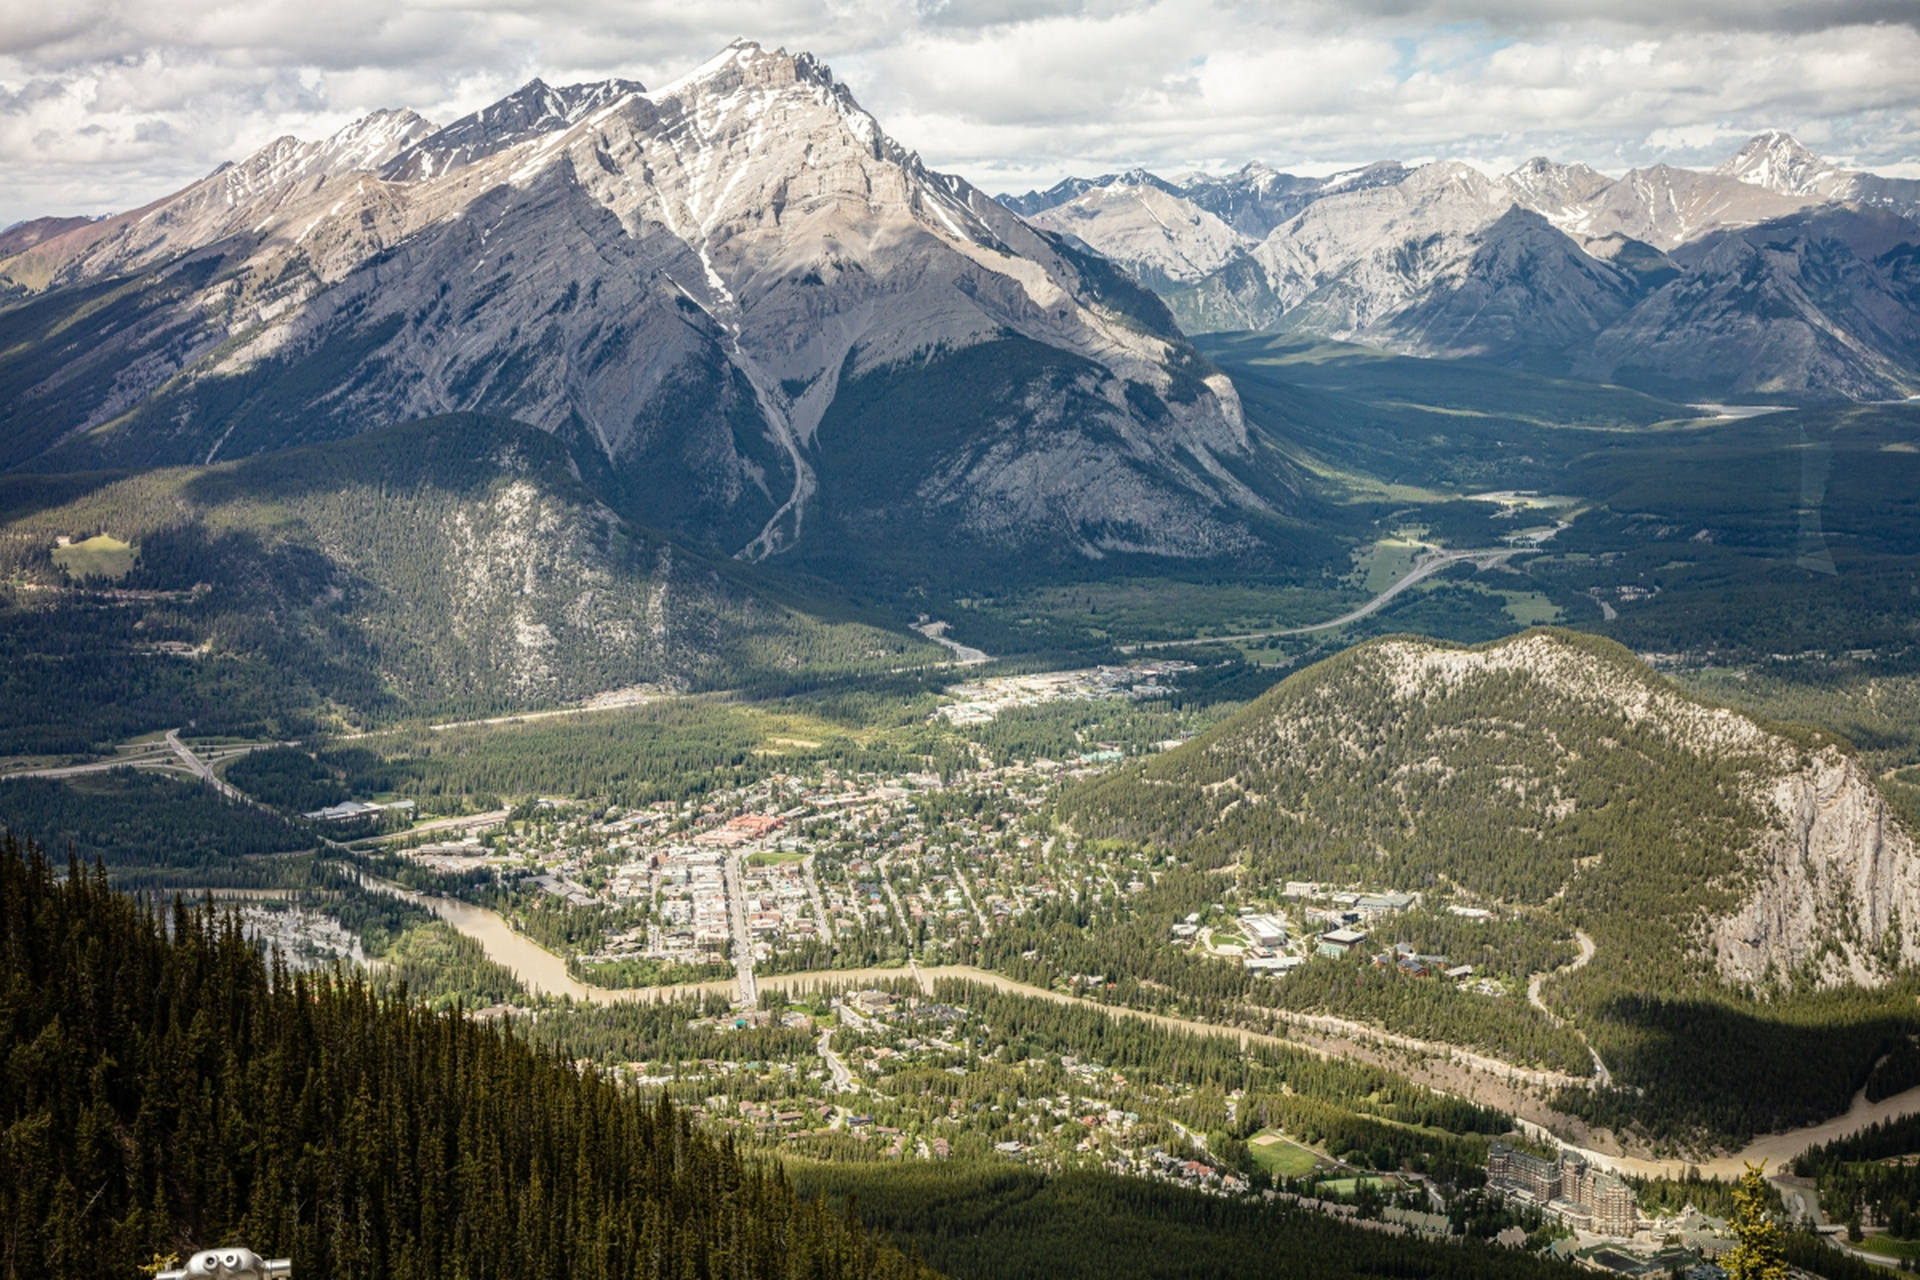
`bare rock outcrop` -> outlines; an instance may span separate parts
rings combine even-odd
[[[1895,819],[1873,781],[1854,758],[1830,746],[1805,757],[1794,771],[1767,784],[1765,797],[1777,824],[1753,849],[1752,891],[1735,913],[1711,922],[1706,940],[1719,976],[1744,986],[1774,980],[1790,984],[1879,986],[1900,966],[1920,959],[1920,862],[1912,836]]]

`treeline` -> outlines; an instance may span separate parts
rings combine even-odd
[[[1598,961],[1562,988],[1620,1087],[1566,1090],[1555,1094],[1554,1105],[1600,1126],[1619,1128],[1637,1123],[1657,1135],[1741,1145],[1757,1134],[1805,1126],[1844,1112],[1880,1060],[1913,1034],[1920,980],[1911,974],[1877,989],[1844,988],[1750,998],[1704,985],[1691,996],[1661,996],[1633,986],[1631,976],[1591,975]]]
[[[1640,1178],[1629,1175],[1627,1179],[1634,1189],[1639,1207],[1652,1216],[1675,1216],[1691,1206],[1703,1213],[1731,1221],[1735,1212],[1734,1192],[1738,1184],[1734,1181],[1703,1177],[1697,1169],[1689,1169],[1684,1176],[1677,1178]],[[1779,1212],[1781,1205],[1778,1190],[1770,1183],[1765,1183],[1773,1209]]]
[[[1090,974],[1106,979],[1096,994],[1112,1003],[1233,1022],[1255,1017],[1267,1026],[1285,1012],[1322,1013],[1382,1024],[1396,1032],[1473,1048],[1506,1060],[1584,1075],[1591,1071],[1591,1057],[1577,1030],[1557,1026],[1524,1000],[1464,993],[1438,976],[1418,979],[1370,965],[1365,958],[1315,959],[1281,980],[1253,976],[1243,966],[1169,944],[1165,925],[1191,912],[1205,912],[1222,891],[1221,878],[1181,866],[1162,873],[1157,884],[1103,911],[1063,901],[1043,904],[997,926],[995,935],[977,944],[979,962],[1023,981],[1047,987],[1059,978]],[[1420,912],[1413,919],[1385,921],[1375,934],[1371,949],[1385,950],[1404,938],[1421,947],[1453,946],[1463,960],[1484,963],[1513,980],[1536,965],[1550,969],[1571,958],[1572,946],[1525,922],[1480,926]]]
[[[1890,1235],[1902,1239],[1920,1238],[1920,1161],[1920,1116],[1907,1116],[1876,1123],[1863,1131],[1804,1151],[1792,1164],[1797,1176],[1815,1178],[1821,1203],[1829,1218],[1857,1226],[1867,1219],[1884,1227]]]
[[[356,794],[395,791],[437,811],[465,796],[580,795],[631,808],[663,800],[684,800],[805,768],[831,767],[844,773],[915,771],[926,766],[928,757],[882,736],[867,742],[845,733],[827,733],[818,746],[792,747],[794,732],[826,732],[819,721],[807,720],[805,731],[788,728],[781,713],[764,707],[687,700],[516,725],[385,734],[362,741],[352,754],[322,752],[322,760],[343,769],[345,785]],[[787,745],[769,749],[769,738],[784,735]]]
[[[1226,1140],[1223,1150],[1270,1125],[1362,1164],[1391,1169],[1406,1163],[1456,1185],[1476,1185],[1484,1179],[1486,1136],[1507,1133],[1511,1119],[1497,1111],[1436,1093],[1388,1070],[1276,1045],[1254,1043],[1243,1050],[1229,1030],[1214,1036],[1188,1035],[1091,1007],[1003,993],[976,983],[941,978],[935,986],[937,1000],[966,1007],[1004,1041],[1009,1061],[1070,1054],[1137,1080],[1195,1090],[1175,1111],[1190,1127]],[[949,1077],[935,1076],[917,1086],[923,1092],[956,1089]],[[1225,1094],[1239,1088],[1244,1094],[1230,1119]]]
[[[663,1002],[636,1001],[605,1005],[563,1004],[512,1020],[516,1032],[537,1046],[571,1062],[586,1059],[608,1066],[647,1062],[668,1066],[712,1060],[775,1062],[801,1062],[816,1058],[812,1033],[777,1024],[732,1028],[734,1014],[726,995]]]
[[[0,1255],[10,1276],[131,1275],[149,1260],[232,1239],[293,1259],[297,1273],[341,1280],[481,1280],[766,1277],[912,1277],[927,1269],[825,1207],[798,1198],[777,1170],[753,1164],[699,1132],[670,1103],[625,1092],[491,1027],[379,997],[360,984],[271,971],[232,920],[179,909],[165,926],[78,863],[61,882],[44,856],[8,837],[0,854],[0,1060],[9,1064],[0,1109],[7,1158],[0,1162]]]
[[[330,767],[315,754],[289,747],[272,747],[251,752],[225,767],[226,780],[250,797],[264,804],[293,813],[306,813],[338,804],[350,797],[343,770]]]
[[[1816,1177],[1850,1163],[1873,1161],[1920,1153],[1920,1114],[1875,1123],[1859,1133],[1810,1148],[1794,1160],[1794,1172],[1801,1177]]]

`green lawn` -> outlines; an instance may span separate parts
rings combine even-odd
[[[1366,1177],[1349,1177],[1323,1181],[1318,1184],[1318,1190],[1323,1196],[1350,1197],[1363,1185],[1386,1191],[1398,1190],[1402,1185],[1399,1179],[1391,1176],[1370,1176]]]
[[[1305,1176],[1313,1171],[1320,1159],[1314,1152],[1285,1138],[1271,1130],[1265,1130],[1249,1139],[1249,1148],[1254,1162],[1269,1174],[1293,1178]]]
[[[1423,548],[1418,544],[1403,538],[1387,538],[1375,543],[1357,558],[1356,571],[1365,574],[1359,586],[1370,596],[1378,595],[1409,572]]]
[[[117,580],[130,572],[138,556],[138,547],[103,533],[80,542],[55,548],[51,556],[53,562],[70,576],[77,579],[94,576]]]
[[[1864,1251],[1895,1259],[1904,1258],[1920,1259],[1920,1241],[1897,1239],[1882,1235],[1868,1235],[1855,1246]]]

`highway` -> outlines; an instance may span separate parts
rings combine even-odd
[[[373,838],[374,843],[400,842],[412,837],[429,834],[453,832],[466,832],[491,828],[504,823],[511,813],[510,809],[502,808],[478,814],[437,819],[415,825],[394,834]]]
[[[273,744],[254,744],[213,748],[201,757],[182,742],[177,729],[168,731],[162,740],[137,744],[110,758],[81,764],[17,771],[0,775],[0,779],[26,777],[65,778],[121,768],[150,769],[184,769],[193,776],[205,779],[224,795],[250,803],[244,795],[212,774],[210,764],[223,762]]]
[[[1513,547],[1437,552],[1421,558],[1409,572],[1363,605],[1329,621],[1299,627],[1219,636],[1203,636],[1179,640],[1151,641],[1119,646],[1122,653],[1187,646],[1197,643],[1236,643],[1307,634],[1338,628],[1373,614],[1413,585],[1455,564],[1471,562],[1482,569],[1502,564],[1516,555],[1538,553],[1538,548]]]

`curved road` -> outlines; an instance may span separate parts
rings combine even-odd
[[[1117,647],[1124,653],[1212,642],[1231,643],[1306,634],[1337,628],[1366,617],[1379,610],[1404,591],[1426,578],[1457,563],[1470,562],[1484,569],[1502,563],[1517,555],[1538,553],[1538,548],[1516,547],[1440,552],[1422,559],[1406,574],[1382,592],[1358,608],[1329,621],[1294,628],[1177,640],[1148,641]]]
[[[854,1093],[859,1091],[859,1086],[845,1062],[830,1046],[835,1029],[830,1027],[822,1031],[816,1046],[817,1052],[824,1062],[830,1074],[831,1088],[838,1093]]]
[[[983,664],[992,660],[984,651],[962,644],[948,636],[949,624],[944,621],[935,621],[910,624],[910,628],[927,639],[946,648],[954,654],[957,665],[966,666]]]
[[[1565,1025],[1564,1020],[1554,1013],[1541,997],[1541,986],[1549,974],[1537,973],[1530,978],[1528,989],[1528,1002],[1537,1009],[1557,1028]],[[1580,953],[1576,959],[1553,972],[1558,973],[1571,973],[1585,967],[1594,958],[1596,946],[1590,937],[1580,930],[1574,930]],[[1600,1087],[1610,1087],[1613,1083],[1611,1074],[1589,1041],[1587,1045],[1595,1067],[1594,1081]],[[1586,1041],[1585,1033],[1581,1032],[1582,1040]]]

